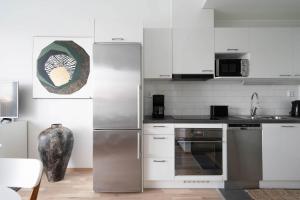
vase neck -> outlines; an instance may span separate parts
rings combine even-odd
[[[52,123],[51,128],[62,128],[62,124],[53,124]]]

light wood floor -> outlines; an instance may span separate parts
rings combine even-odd
[[[49,183],[44,175],[39,193],[38,200],[109,200],[223,200],[218,190],[214,189],[148,189],[143,193],[114,194],[108,193],[94,193],[92,189],[92,174],[91,170],[69,170],[66,175],[63,181],[55,183]],[[300,200],[300,190],[260,190],[249,190],[249,194],[256,200]],[[22,196],[22,200],[29,200],[30,190],[25,190],[23,189],[18,192]]]
[[[43,177],[38,198],[38,200],[97,200],[163,200],[221,200],[223,199],[220,194],[216,189],[148,189],[143,193],[114,194],[108,193],[94,193],[92,187],[92,175],[91,170],[71,170],[73,171],[68,171],[63,181],[54,183],[49,183],[45,177]],[[29,200],[30,190],[25,190],[23,189],[18,192],[22,196],[22,200]]]

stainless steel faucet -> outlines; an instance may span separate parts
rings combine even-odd
[[[250,108],[250,112],[251,118],[255,118],[256,114],[257,116],[257,111],[259,107],[259,99],[258,94],[257,92],[253,92],[251,96]]]

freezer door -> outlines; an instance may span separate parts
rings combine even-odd
[[[140,131],[134,130],[116,131],[110,130],[112,131],[94,131],[94,140],[93,175],[93,186],[95,192],[142,192],[142,179],[141,156],[141,144]]]
[[[94,112],[94,129],[140,129],[141,125],[141,45],[137,43],[96,43],[94,46],[94,79],[95,77],[94,86],[93,106]]]

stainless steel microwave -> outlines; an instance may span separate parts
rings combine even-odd
[[[215,76],[218,77],[247,77],[249,74],[249,60],[247,59],[216,59],[215,62]]]

